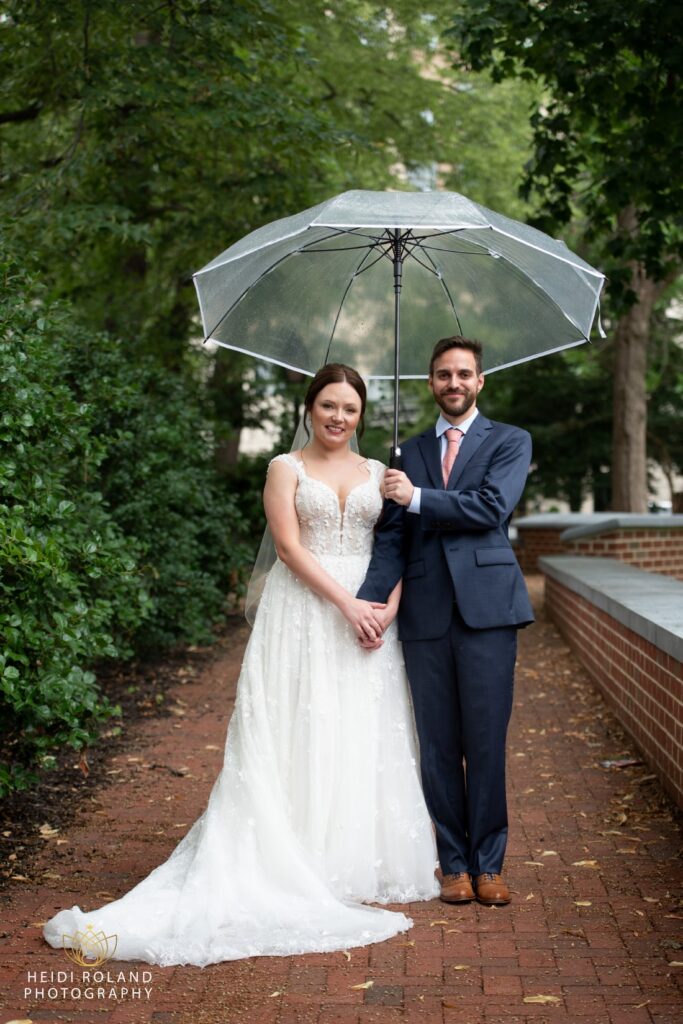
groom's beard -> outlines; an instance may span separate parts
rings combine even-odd
[[[437,404],[447,417],[461,416],[468,412],[475,404],[477,396],[477,392],[468,392],[464,394],[451,395],[434,392],[434,397]]]

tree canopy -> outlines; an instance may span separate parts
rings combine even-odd
[[[490,71],[495,81],[520,78],[537,83],[543,92],[531,115],[533,149],[521,192],[537,204],[536,223],[550,232],[573,221],[575,229],[609,276],[608,299],[613,321],[613,383],[612,507],[617,510],[645,512],[647,499],[647,404],[648,348],[658,304],[680,272],[683,253],[683,92],[680,81],[683,62],[683,24],[677,7],[661,0],[634,0],[626,6],[618,0],[471,0],[457,9],[451,31],[457,64]]]
[[[526,168],[523,192],[537,201],[539,213],[550,229],[569,222],[579,208],[582,232],[588,241],[599,239],[604,255],[611,257],[611,277],[633,259],[643,263],[650,277],[665,278],[683,257],[683,92],[680,79],[683,66],[683,25],[678,8],[664,0],[633,0],[626,5],[616,0],[548,0],[542,4],[523,0],[468,0],[455,17],[452,33],[459,58],[475,69],[489,68],[495,81],[517,77],[540,83],[544,97],[533,116],[533,155]],[[620,230],[617,217],[628,209],[634,210],[636,230]]]

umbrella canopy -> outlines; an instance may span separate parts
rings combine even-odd
[[[397,358],[395,285],[402,285],[400,377],[426,377],[433,343],[439,338],[457,333],[484,343],[484,369],[488,372],[587,341],[590,335],[604,276],[569,250],[565,244],[529,226],[489,210],[454,192],[427,193],[348,191],[307,210],[259,228],[230,247],[194,275],[205,336],[219,344],[311,375],[329,361],[351,364],[366,378],[394,378]]]

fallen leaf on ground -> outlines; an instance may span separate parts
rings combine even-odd
[[[580,860],[578,861],[572,862],[572,866],[578,866],[595,868],[599,867],[598,860]]]
[[[60,830],[46,823],[40,826],[39,829],[40,834],[45,838],[51,837],[57,835]]]
[[[683,920],[683,915],[671,914],[667,914],[666,913],[665,918],[670,919],[679,920]]]
[[[410,940],[408,941],[402,942],[400,945],[404,947],[414,947],[415,945],[415,940]]]
[[[585,907],[592,906],[592,902],[587,900],[576,900],[578,901],[574,901],[576,906]]]
[[[445,925],[449,924],[449,921],[445,919],[441,919],[437,920],[434,920],[430,922],[430,927],[432,927],[440,925]]]
[[[544,863],[537,861],[525,861],[524,864],[530,866],[543,866],[544,868]]]
[[[364,983],[357,984],[349,987],[352,989],[357,990],[363,990],[371,988],[374,984],[374,980],[369,980]]]
[[[535,894],[533,893],[534,892],[530,893],[525,897],[526,901],[530,900],[534,898],[535,898]]]
[[[613,830],[607,830],[599,831],[598,834],[602,836],[606,836],[611,835],[617,836],[623,840],[637,842],[643,842],[639,837],[630,836],[626,835],[620,831],[612,829]]]
[[[269,997],[270,998],[276,997],[281,995],[284,993],[280,990],[275,990],[277,991],[272,992]]]
[[[673,967],[683,967],[683,961],[672,961],[668,963],[668,966]]]
[[[544,1004],[555,1004],[561,1001],[559,997],[552,995],[548,995],[538,994],[540,995],[527,996],[523,998],[523,1003]]]
[[[544,850],[541,855],[543,857],[554,856],[558,856],[560,855],[556,852],[558,851],[550,850]]]
[[[460,964],[456,964],[452,966],[454,970],[459,971],[467,970],[469,969],[469,965]]]

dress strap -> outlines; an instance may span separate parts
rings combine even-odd
[[[303,463],[299,460],[289,453],[281,453],[273,458],[270,462],[268,468],[274,463],[280,461],[285,463],[295,470],[300,480],[303,472]]]
[[[378,482],[382,481],[385,472],[387,468],[383,462],[370,458],[367,460],[370,467],[371,473]]]

